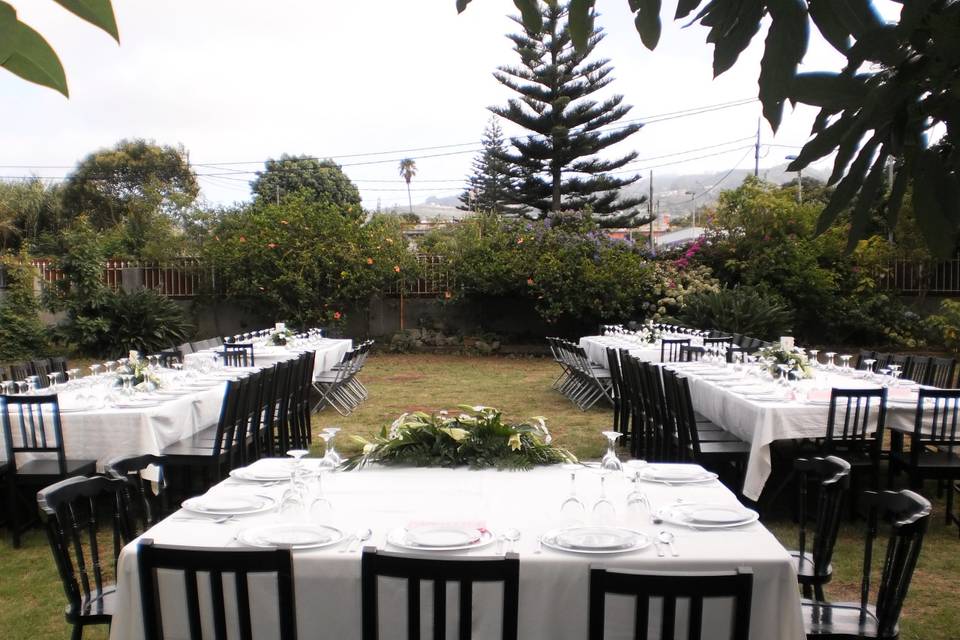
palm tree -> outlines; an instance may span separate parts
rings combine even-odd
[[[411,158],[403,158],[399,164],[399,174],[405,179],[407,187],[409,209],[410,213],[413,213],[411,192],[410,191],[410,186],[411,180],[416,174],[417,169],[415,160]]]

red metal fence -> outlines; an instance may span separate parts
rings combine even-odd
[[[130,288],[146,287],[154,289],[169,298],[192,298],[202,292],[207,272],[198,258],[178,258],[169,261],[155,262],[128,260],[108,260],[104,265],[102,275],[103,283],[113,290],[119,290],[128,282]],[[55,268],[53,260],[45,258],[31,259],[31,264],[37,271],[41,280],[48,285],[65,278],[64,273],[59,269]],[[0,267],[0,288],[5,288],[6,284],[4,270]]]
[[[908,294],[925,294],[948,295],[960,293],[960,255],[947,260],[895,260],[888,271],[880,275],[879,279],[880,287],[889,290],[893,290]]]

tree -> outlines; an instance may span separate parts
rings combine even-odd
[[[16,256],[0,256],[0,267],[6,270],[7,287],[6,295],[0,298],[0,360],[26,359],[40,355],[47,345],[46,330],[39,316],[40,309],[34,290],[34,281],[37,276],[35,269],[30,266],[29,256],[25,251]]]
[[[407,187],[408,195],[409,212],[413,214],[412,199],[410,188],[411,180],[417,174],[417,169],[415,160],[408,158],[403,158],[399,164],[399,175],[404,178]]]
[[[483,150],[473,159],[473,173],[468,179],[469,186],[459,198],[464,205],[458,208],[463,210],[502,213],[508,212],[513,183],[509,164],[504,160],[507,154],[506,143],[502,130],[496,118],[491,117],[484,131],[482,142]]]
[[[834,170],[827,184],[837,186],[816,227],[821,234],[851,202],[855,202],[847,247],[849,251],[867,231],[869,218],[879,202],[885,207],[890,226],[894,226],[910,181],[914,182],[917,222],[930,248],[942,255],[953,250],[960,214],[960,111],[957,107],[957,70],[960,66],[960,2],[948,0],[903,1],[899,22],[884,21],[871,1],[801,0],[679,0],[674,20],[686,19],[697,9],[693,21],[709,28],[705,41],[714,45],[713,68],[715,77],[732,67],[769,16],[769,24],[758,82],[764,116],[776,132],[786,101],[820,107],[811,138],[788,168],[793,172],[835,152]],[[841,71],[797,73],[807,48],[810,20],[826,41],[847,59]],[[661,36],[660,0],[627,0],[643,45],[655,50]],[[578,51],[587,51],[594,31],[594,0],[573,2],[567,29]],[[536,0],[515,0],[531,38],[545,27]],[[895,160],[895,177],[889,192],[880,187],[887,159]],[[462,12],[471,0],[456,0],[457,10]]]
[[[257,172],[257,178],[250,184],[256,201],[277,202],[284,197],[302,191],[307,200],[336,207],[356,218],[362,217],[361,197],[357,187],[342,170],[340,166],[330,159],[320,160],[307,156],[296,156],[283,154],[279,160],[268,159],[265,164],[265,171]]]
[[[17,19],[16,10],[8,3],[0,1],[0,66],[28,81],[52,88],[69,98],[69,92],[63,67],[56,53],[41,35],[29,26]],[[59,4],[79,17],[108,33],[119,43],[119,35],[115,18],[110,0],[54,0]]]
[[[63,212],[62,199],[62,186],[58,184],[50,185],[35,177],[27,180],[14,182],[0,182],[0,250],[25,246],[34,252],[47,253],[51,252],[56,234],[69,222]]]
[[[596,154],[626,139],[642,127],[636,123],[605,129],[627,114],[631,107],[622,104],[623,96],[616,95],[598,103],[588,97],[611,84],[612,67],[606,59],[588,60],[596,46],[604,37],[600,29],[594,30],[584,51],[575,51],[566,27],[567,5],[558,1],[541,5],[543,28],[539,35],[517,34],[509,35],[521,60],[521,66],[502,66],[493,74],[498,81],[521,95],[503,107],[490,107],[492,112],[531,131],[533,135],[510,138],[516,153],[494,153],[511,165],[518,178],[511,202],[538,213],[531,216],[537,218],[564,210],[590,210],[604,226],[623,226],[634,223],[638,213],[632,210],[645,199],[622,197],[618,190],[640,179],[638,175],[622,178],[610,174],[637,158],[634,151],[615,160],[602,160]]]
[[[143,139],[121,140],[113,148],[100,150],[87,156],[66,180],[63,196],[64,211],[71,218],[84,213],[97,231],[113,230],[117,237],[115,250],[138,257],[144,256],[145,247],[151,245],[159,250],[175,240],[174,221],[199,195],[199,186],[185,150],[181,147],[161,146]]]

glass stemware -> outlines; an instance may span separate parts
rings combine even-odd
[[[631,484],[631,489],[626,498],[626,509],[630,523],[634,526],[639,526],[649,524],[652,516],[652,508],[648,498],[638,487],[639,475],[639,471],[635,471],[630,478]]]
[[[339,467],[342,462],[342,459],[335,449],[333,441],[336,435],[340,431],[340,427],[327,427],[322,430],[322,434],[326,434],[330,435],[324,439],[326,451],[324,458],[329,460],[332,464],[333,468]]]
[[[570,492],[560,505],[560,511],[561,515],[572,520],[578,520],[583,517],[585,510],[585,506],[581,499],[577,496],[576,483],[577,472],[582,468],[579,464],[563,464],[563,469],[569,472],[570,478]]]
[[[872,378],[874,374],[874,364],[876,363],[876,359],[871,358],[867,358],[862,361],[865,366],[866,376]]]
[[[102,365],[97,363],[94,363],[89,366],[92,376],[99,376]]]
[[[68,382],[72,383],[76,381],[79,377],[80,369],[76,368],[72,368],[67,370],[67,374]]]
[[[811,367],[815,368],[819,368],[820,362],[818,357],[819,351],[818,349],[812,349],[808,350],[809,360]]]
[[[835,367],[835,360],[836,352],[831,351],[824,353],[827,359],[826,368],[829,370],[833,370]]]
[[[891,386],[895,387],[899,385],[899,377],[902,373],[901,369],[903,365],[894,364],[888,365],[892,379]]]
[[[114,370],[117,364],[117,362],[111,360],[104,363],[105,370],[107,374],[111,374]]]
[[[622,463],[617,456],[615,446],[618,439],[622,434],[615,431],[604,431],[603,434],[608,440],[608,449],[601,461],[601,467],[604,471],[613,472],[622,472],[623,468]]]
[[[848,354],[840,354],[841,364],[841,368],[844,373],[848,373],[850,369],[850,361],[852,356]]]
[[[601,469],[600,476],[600,495],[592,507],[592,514],[597,523],[603,525],[611,524],[616,515],[616,510],[614,504],[607,496],[605,483],[608,473]]]

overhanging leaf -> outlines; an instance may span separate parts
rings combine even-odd
[[[822,107],[832,111],[836,111],[861,105],[867,92],[866,83],[862,77],[826,72],[798,73],[790,83],[789,92],[790,99],[804,104]]]
[[[69,93],[65,76],[64,70],[55,52],[41,35],[22,22],[18,22],[16,32],[14,36],[14,50],[0,66],[28,81],[52,88],[69,98]]]
[[[4,62],[12,52],[14,47],[14,39],[17,29],[18,22],[15,9],[6,2],[0,2],[0,63]]]
[[[811,140],[806,143],[799,154],[787,167],[787,171],[794,172],[801,170],[812,162],[829,154],[839,145],[841,139],[847,130],[846,123],[840,119],[819,133]]]
[[[701,0],[679,0],[674,20],[678,20],[683,18],[690,14],[700,4]]]
[[[541,32],[543,26],[542,17],[537,0],[514,0],[515,5],[521,14],[521,21],[529,33],[534,34]]]
[[[456,0],[456,4],[457,12],[461,13],[465,10],[467,6],[472,0]]]
[[[850,33],[838,16],[836,10],[837,0],[808,0],[808,9],[812,20],[822,35],[838,52],[845,53],[849,49],[851,44]]]
[[[593,4],[593,0],[571,0],[569,7],[569,29],[572,42],[577,51],[585,51],[590,37],[593,32],[593,17],[591,10]]]
[[[789,87],[796,73],[797,66],[805,54],[808,38],[808,25],[806,8],[803,0],[769,0],[768,6],[772,21],[766,40],[759,79],[759,98],[763,107],[763,113],[774,132],[778,129],[782,116],[783,105],[786,99]]]
[[[654,50],[658,44],[661,33],[661,23],[660,18],[661,0],[642,0],[637,3],[638,7],[635,20],[635,25],[643,43],[650,51]]]
[[[888,228],[893,229],[896,225],[900,209],[901,209],[904,196],[909,180],[909,171],[902,165],[895,169],[896,173],[891,186],[891,192],[886,207],[886,215]]]
[[[821,214],[817,224],[816,233],[821,234],[832,225],[839,214],[851,201],[861,186],[879,142],[878,138],[874,136],[864,146],[844,178],[839,183],[828,203]]]
[[[944,199],[950,200],[951,194],[956,194],[956,187],[938,155],[930,150],[926,150],[917,157],[912,174],[914,182],[913,200],[915,209],[918,213],[916,221],[929,246],[937,256],[946,257],[954,250],[957,231],[957,213],[956,201],[944,203]]]
[[[54,0],[69,11],[88,22],[101,29],[110,35],[119,43],[119,35],[111,0]]]
[[[870,222],[873,204],[882,185],[883,172],[885,167],[887,155],[886,147],[884,146],[875,160],[871,169],[859,192],[859,196],[851,216],[851,226],[846,249],[849,252],[853,250],[859,240],[865,236]]]

